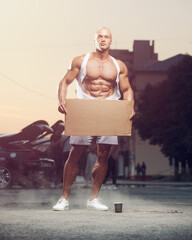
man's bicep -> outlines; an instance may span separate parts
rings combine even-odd
[[[79,68],[70,68],[72,69],[68,70],[65,76],[65,80],[67,84],[68,84],[72,83],[77,76],[79,72]]]
[[[66,83],[69,84],[76,78],[79,73],[80,69],[79,59],[77,58],[75,58],[72,62],[72,63],[66,74],[64,78],[65,78]]]
[[[128,76],[128,72],[127,68],[123,66],[122,70],[121,71],[119,76],[120,90],[123,92],[127,91],[130,87],[129,79]]]

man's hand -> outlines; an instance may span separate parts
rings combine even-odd
[[[136,113],[135,112],[133,108],[130,118],[130,120],[134,120],[133,119]]]
[[[60,104],[58,108],[58,111],[63,114],[67,114],[67,110],[66,109],[65,104]]]

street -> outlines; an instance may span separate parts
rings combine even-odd
[[[89,239],[128,240],[136,240],[140,239],[149,240],[161,239],[188,240],[192,239],[192,185],[187,186],[185,185],[176,186],[172,185],[157,186],[149,185],[142,186],[132,185],[119,185],[117,190],[104,189],[100,191],[100,197],[104,203],[110,207],[109,211],[105,212],[90,210],[86,210],[86,202],[89,197],[90,189],[83,188],[83,184],[75,182],[72,188],[70,196],[70,209],[67,211],[56,212],[52,211],[52,207],[61,196],[61,189],[0,189],[0,239],[19,239],[72,239],[76,240],[81,239]],[[114,213],[114,201],[123,202],[123,213]]]

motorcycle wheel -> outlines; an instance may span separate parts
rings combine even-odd
[[[10,170],[8,168],[4,167],[0,167],[0,188],[7,188],[11,186],[12,179],[12,175]]]

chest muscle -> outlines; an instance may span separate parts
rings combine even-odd
[[[115,65],[112,61],[100,62],[96,60],[89,60],[86,67],[86,78],[91,80],[95,80],[100,79],[110,81],[115,81],[117,77],[117,70]]]

